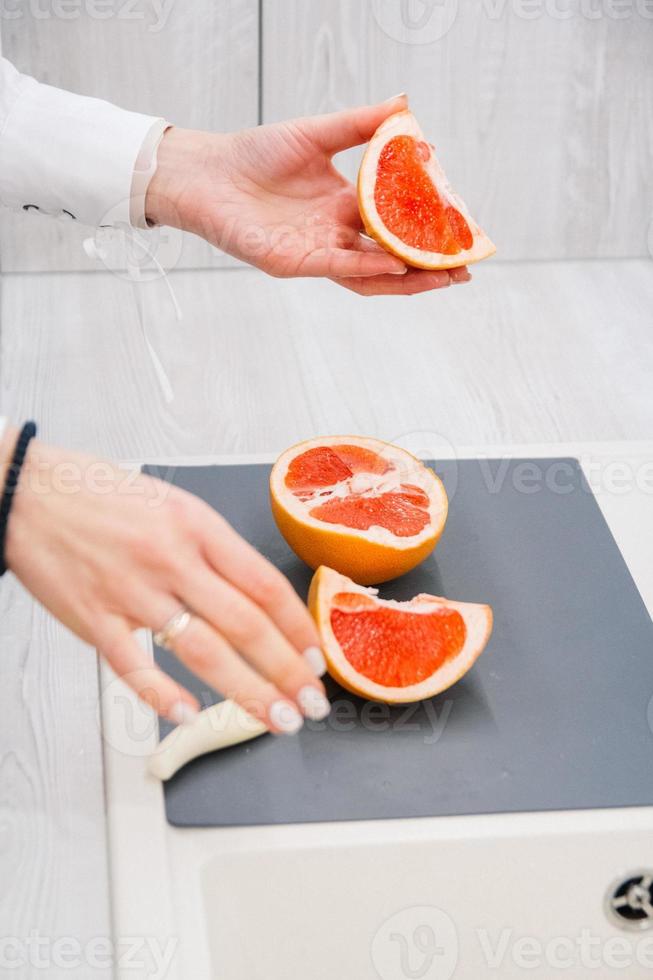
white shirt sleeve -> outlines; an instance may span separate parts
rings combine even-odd
[[[18,72],[6,59],[0,57],[0,203],[11,208],[28,210],[33,209],[68,220],[73,219],[90,226],[143,225],[144,173],[148,178],[154,170],[152,159],[167,123],[163,119],[121,109],[103,100],[81,96],[46,85]],[[143,147],[150,158],[143,162]]]

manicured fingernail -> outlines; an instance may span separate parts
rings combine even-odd
[[[401,98],[407,98],[407,93],[404,91],[390,97],[383,101],[387,102],[391,102],[397,100]]]
[[[316,721],[323,720],[330,713],[331,707],[327,698],[318,690],[314,687],[307,685],[300,689],[297,695],[297,701],[306,717]]]
[[[318,677],[322,677],[326,671],[326,662],[323,654],[319,647],[310,647],[304,651],[303,656],[312,672]]]
[[[273,725],[281,732],[287,734],[295,734],[300,730],[303,724],[302,717],[295,707],[289,702],[285,701],[276,701],[271,706],[269,710],[269,718]]]
[[[404,275],[408,272],[408,268],[409,267],[405,266],[401,269],[392,270],[389,274],[396,275]]]
[[[173,704],[168,711],[167,716],[172,723],[178,725],[185,725],[190,724],[195,721],[200,712],[194,707],[182,701],[178,701]]]

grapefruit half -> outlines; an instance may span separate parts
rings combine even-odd
[[[429,698],[451,686],[467,673],[484,649],[492,629],[492,609],[486,605],[451,601],[444,598],[423,594],[405,602],[378,599],[377,590],[362,587],[330,568],[321,567],[313,577],[309,594],[309,607],[318,627],[329,672],[344,688],[367,699],[390,703],[413,702]]]
[[[353,436],[331,436],[302,442],[284,452],[274,465],[270,479],[270,489],[272,512],[281,533],[295,553],[314,569],[325,564],[363,584],[377,584],[405,573],[425,559],[435,547],[445,525],[448,508],[447,492],[436,474],[404,449],[375,439]]]
[[[358,175],[358,199],[360,211],[367,233],[385,249],[412,266],[428,269],[447,269],[476,262],[493,254],[497,249],[472,217],[463,201],[452,191],[445,174],[436,158],[434,148],[426,141],[417,121],[408,109],[389,116],[376,131],[365,152]]]

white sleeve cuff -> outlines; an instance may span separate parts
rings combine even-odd
[[[131,187],[131,196],[130,219],[133,227],[145,229],[149,227],[146,216],[145,209],[146,194],[150,182],[156,170],[158,149],[165,131],[172,125],[161,119],[157,119],[150,128],[144,141],[139,151],[135,165]]]
[[[18,76],[14,99],[0,134],[0,201],[8,206],[27,210],[34,208],[49,214],[71,218],[94,227],[102,226],[131,225],[134,215],[140,225],[144,195],[155,164],[155,151],[166,124],[163,119],[124,110],[102,100],[81,96],[42,84],[27,76]],[[139,181],[135,172],[137,160],[145,144],[150,146],[147,175]],[[131,201],[133,189],[140,198],[140,203],[135,209]]]

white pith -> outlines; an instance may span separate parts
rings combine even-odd
[[[354,538],[364,537],[377,543],[391,546],[395,550],[411,549],[422,542],[432,538],[435,530],[439,530],[447,512],[448,504],[445,490],[439,479],[417,459],[401,448],[374,439],[351,436],[333,436],[313,439],[289,449],[278,458],[271,475],[271,491],[287,511],[300,522],[323,531],[329,529]],[[311,516],[310,510],[332,499],[340,499],[352,493],[364,496],[375,496],[399,487],[401,483],[413,485],[425,491],[429,499],[429,522],[419,534],[401,538],[384,527],[372,526],[367,531],[336,523],[328,523]],[[291,461],[313,447],[352,445],[371,450],[397,468],[385,474],[355,474],[351,479],[327,488],[309,501],[303,501],[285,486],[285,478]]]
[[[437,189],[440,196],[451,204],[463,215],[474,237],[472,248],[448,255],[412,247],[392,233],[384,223],[378,212],[375,201],[375,186],[379,157],[386,143],[395,136],[408,135],[421,142],[427,142],[417,120],[410,111],[404,110],[391,116],[379,127],[369,144],[362,161],[359,177],[359,189],[360,203],[366,223],[374,229],[378,229],[390,249],[406,258],[411,264],[428,268],[452,268],[475,262],[487,257],[496,251],[495,246],[471,216],[464,202],[452,189],[446,176],[433,151],[424,165]]]
[[[484,648],[492,628],[492,611],[488,605],[453,601],[440,597],[420,595],[409,601],[403,602],[377,599],[376,603],[381,606],[419,614],[427,614],[438,608],[455,609],[462,615],[466,628],[466,638],[462,649],[457,655],[443,664],[433,675],[417,684],[404,687],[388,687],[374,682],[354,669],[345,656],[332,630],[330,615],[333,597],[341,592],[356,593],[374,597],[378,596],[378,589],[359,586],[350,579],[330,569],[322,569],[319,596],[320,623],[323,645],[329,652],[330,659],[334,660],[339,674],[351,687],[360,688],[363,681],[366,696],[372,700],[400,702],[414,702],[430,697],[448,688],[463,676],[473,664]]]

